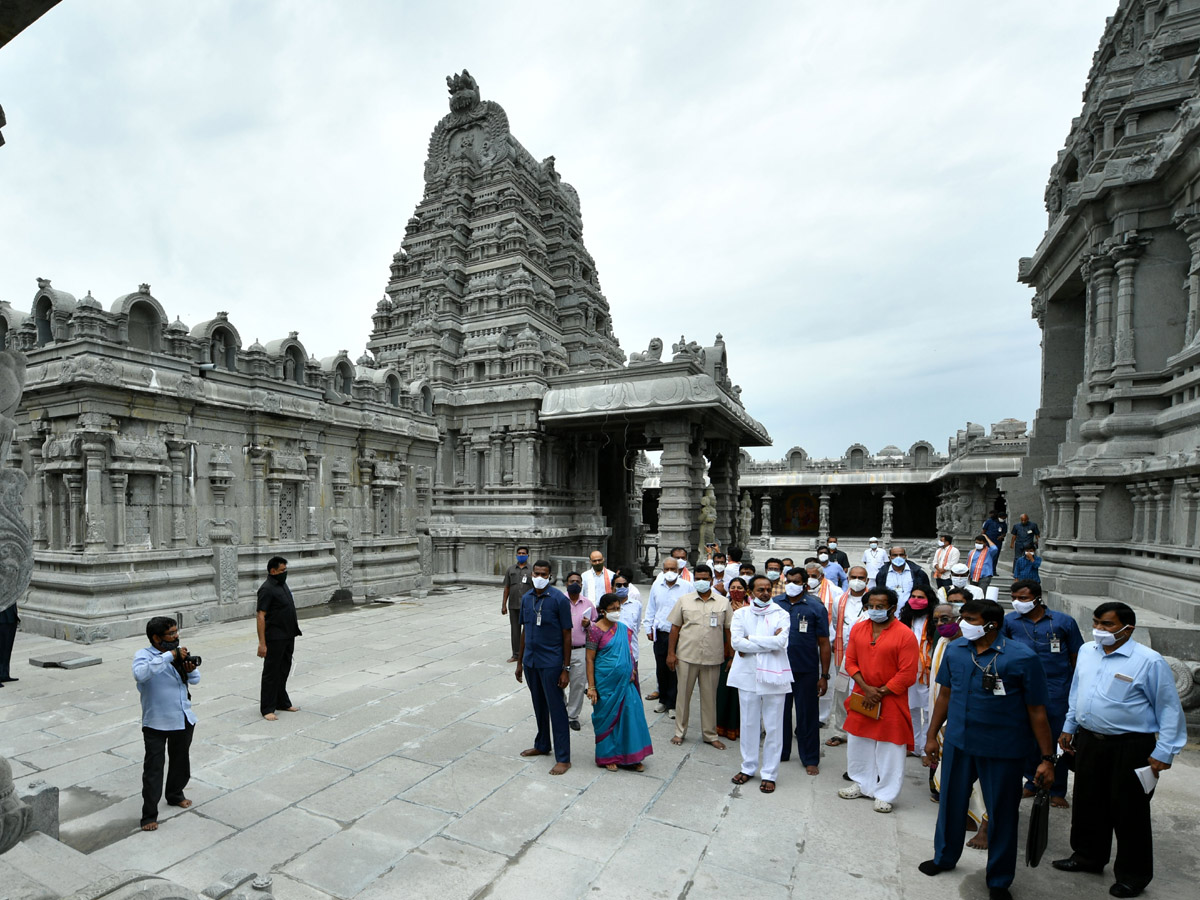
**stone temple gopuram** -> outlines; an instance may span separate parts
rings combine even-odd
[[[1020,260],[1020,280],[1034,289],[1033,314],[1042,329],[1041,399],[1021,477],[1005,483],[1011,507],[1039,496],[1044,510],[1042,578],[1062,606],[1078,613],[1104,597],[1123,600],[1139,609],[1139,625],[1150,625],[1156,650],[1178,657],[1200,659],[1200,324],[1200,3],[1124,0],[1109,20],[1084,88],[1084,104],[1052,169],[1046,191],[1048,229],[1032,257]]]
[[[34,538],[34,573],[21,613],[25,628],[87,642],[139,632],[150,615],[169,613],[186,625],[250,615],[267,558],[286,555],[297,601],[312,605],[337,596],[359,600],[473,580],[493,584],[520,541],[563,567],[599,547],[623,563],[637,560],[643,532],[640,451],[663,451],[657,525],[661,544],[696,546],[706,476],[714,489],[718,538],[728,544],[737,513],[739,448],[770,443],[766,432],[742,406],[720,335],[705,347],[682,336],[665,358],[661,340],[624,360],[592,258],[583,244],[579,196],[558,174],[553,156],[539,162],[512,136],[506,114],[465,71],[449,79],[450,109],[430,137],[423,195],[406,229],[363,356],[311,354],[295,331],[267,343],[246,343],[230,312],[189,327],[171,316],[146,284],[103,305],[88,292],[82,299],[40,278],[28,314],[0,302],[0,345],[26,354],[28,373],[8,464],[29,476],[23,503]]]

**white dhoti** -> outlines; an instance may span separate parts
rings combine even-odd
[[[739,690],[740,720],[740,733],[739,742],[742,755],[741,773],[752,776],[758,773],[760,764],[759,752],[760,730],[765,731],[765,737],[762,742],[761,779],[765,781],[776,781],[783,747],[783,716],[787,694],[759,694],[746,690]]]
[[[829,684],[826,695],[819,699],[819,720],[831,728],[831,737],[845,738],[844,726],[846,718],[845,700],[852,691],[853,687],[852,679],[838,671],[833,676]]]
[[[923,754],[926,741],[930,710],[929,695],[929,685],[918,682],[908,688],[910,711],[913,723],[914,753]]]
[[[857,783],[865,796],[890,803],[896,801],[902,787],[907,746],[880,741],[849,734],[847,746],[847,772],[851,780]]]

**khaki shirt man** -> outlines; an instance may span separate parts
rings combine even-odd
[[[667,665],[676,671],[678,678],[678,692],[676,702],[676,728],[672,743],[681,744],[687,730],[691,695],[698,681],[700,686],[702,740],[719,750],[726,748],[716,734],[716,697],[721,667],[733,655],[730,633],[733,611],[727,598],[711,590],[712,574],[707,565],[696,566],[694,577],[697,587],[708,586],[706,590],[686,594],[677,601],[668,618],[672,625],[667,658]]]

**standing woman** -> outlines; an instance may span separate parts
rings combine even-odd
[[[621,599],[614,593],[606,593],[599,600],[597,621],[586,629],[586,652],[587,696],[593,707],[592,720],[596,744],[596,764],[614,772],[623,765],[640,772],[644,769],[642,760],[653,753],[650,736],[636,680],[633,650],[636,634],[621,622]]]
[[[920,655],[917,681],[908,690],[909,706],[913,724],[914,750],[910,755],[919,756],[925,744],[928,721],[931,663],[938,636],[935,623],[930,614],[931,590],[920,587],[913,587],[908,603],[900,610],[898,617],[901,622],[911,629],[919,645]]]
[[[740,702],[737,688],[729,687],[727,683],[728,673],[732,660],[726,660],[721,669],[717,693],[717,732],[719,736],[732,740],[738,740],[740,731]],[[746,605],[748,601],[746,580],[741,577],[735,577],[729,583],[726,590],[731,607],[734,612]],[[720,586],[720,580],[715,583]]]

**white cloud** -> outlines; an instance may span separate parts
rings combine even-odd
[[[1042,186],[1071,121],[1112,0],[978,4],[934,2],[640,4],[211,2],[196,4],[62,3],[0,53],[7,144],[0,152],[0,299],[28,307],[37,275],[79,295],[91,289],[104,303],[147,280],[169,311],[190,325],[226,308],[246,340],[269,340],[295,328],[315,355],[360,351],[407,219],[420,196],[426,140],[445,108],[444,76],[467,66],[508,113],[514,133],[537,159],[550,155],[581,194],[587,238],[626,350],[643,349],[651,336],[707,340],[722,331],[745,402],[776,438],[766,457],[799,443],[815,455],[837,454],[857,440],[874,449],[928,439],[939,445],[965,422],[1031,417],[1038,402],[1039,333],[1028,315],[1029,290],[1015,283],[1016,259],[1033,251],[1045,227]]]

